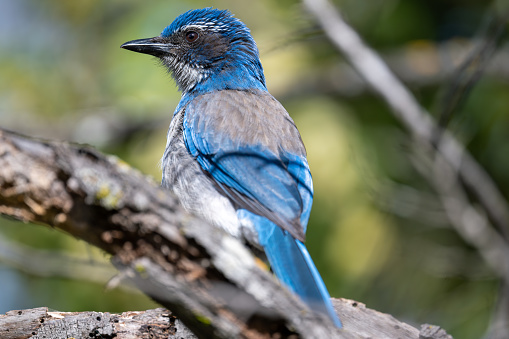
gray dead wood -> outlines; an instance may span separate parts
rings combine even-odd
[[[0,338],[5,339],[35,338],[39,339],[46,338],[58,339],[79,338],[101,338],[132,339],[136,338],[165,339],[177,338],[182,339],[193,339],[197,338],[172,312],[162,308],[151,310],[135,312],[125,312],[121,314],[114,314],[99,312],[67,312],[49,311],[44,307],[34,309],[10,311],[4,315],[0,315]],[[444,330],[436,326],[426,324],[421,326],[421,331],[390,316],[367,308],[362,304],[351,300],[341,299],[334,299],[334,308],[342,314],[345,327],[360,338],[396,339],[453,339]]]
[[[258,266],[249,250],[239,241],[185,212],[178,203],[175,197],[115,157],[103,155],[91,148],[66,143],[35,140],[0,129],[0,213],[23,221],[45,224],[65,231],[96,246],[113,255],[113,262],[120,271],[120,276],[131,281],[145,293],[169,309],[199,338],[272,338],[276,337],[327,338],[418,338],[416,329],[409,332],[399,330],[408,327],[389,316],[379,317],[382,313],[362,313],[364,318],[360,319],[353,315],[359,312],[360,307],[351,307],[351,301],[337,301],[336,305],[342,306],[340,313],[345,322],[345,329],[339,330],[325,317],[310,312],[302,302],[279,284],[269,273]],[[382,325],[385,320],[395,329],[398,336],[384,334],[380,326],[367,326],[374,323]],[[29,333],[38,322],[25,321]]]
[[[138,312],[125,312],[121,314],[114,314],[98,312],[64,312],[50,311],[45,307],[26,310],[11,311],[0,317],[0,339],[11,339],[30,338],[37,339],[100,338],[132,339],[137,338],[166,339],[173,338],[192,339],[197,338],[170,312],[162,308]]]

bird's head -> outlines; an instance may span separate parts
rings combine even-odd
[[[185,93],[195,90],[204,91],[226,89],[265,89],[265,81],[256,44],[252,37],[248,28],[228,11],[209,8],[187,11],[177,17],[159,36],[151,38],[135,40],[124,43],[121,47],[132,51],[149,54],[158,57],[174,78],[180,90]]]

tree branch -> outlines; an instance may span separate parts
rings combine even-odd
[[[274,336],[312,338],[418,338],[418,330],[387,315],[368,309],[356,302],[345,300],[334,300],[336,310],[341,314],[345,328],[339,331],[327,318],[309,311],[300,300],[276,282],[270,274],[257,266],[251,253],[236,239],[186,213],[173,196],[115,157],[105,156],[90,148],[64,143],[34,140],[0,129],[0,213],[20,220],[46,224],[63,230],[101,248],[114,256],[113,263],[121,272],[120,276],[128,279],[145,293],[170,309],[199,338],[225,338],[229,337],[268,338]],[[26,329],[40,336],[47,315],[41,315],[40,311],[34,311],[38,321],[22,321]],[[0,316],[0,337],[19,338],[11,332],[11,337],[7,337],[5,331],[18,313],[7,312],[6,316]],[[92,313],[90,322],[97,323],[96,318],[105,316]],[[108,324],[104,323],[98,333],[105,331]]]
[[[163,339],[171,338],[186,339],[193,339],[197,338],[172,312],[162,308],[138,312],[131,311],[120,314],[113,314],[102,312],[66,312],[50,311],[45,307],[33,309],[9,311],[4,315],[0,315],[0,335],[1,339],[42,338],[110,338],[123,339],[140,338]],[[407,339],[453,339],[437,326],[423,325],[420,332],[416,328],[396,320],[389,315],[370,310],[363,305],[349,300],[341,300],[334,300],[335,307],[346,315],[345,319],[352,332],[357,334],[356,338],[365,338],[390,339],[396,338]]]
[[[20,220],[52,225],[101,248],[114,256],[114,263],[127,277],[131,277],[142,291],[173,311],[200,337],[230,337],[296,333],[303,337],[353,337],[346,331],[338,331],[328,319],[310,312],[300,301],[275,281],[273,277],[256,266],[252,255],[239,241],[187,214],[170,193],[161,189],[124,163],[113,157],[106,157],[90,148],[55,142],[38,142],[0,129],[0,213],[14,217]],[[235,300],[249,301],[249,309],[238,310],[246,303]]]

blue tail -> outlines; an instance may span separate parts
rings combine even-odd
[[[260,242],[264,246],[265,253],[273,270],[280,281],[281,281],[304,301],[312,310],[328,315],[338,327],[343,327],[333,308],[328,291],[305,246],[301,241],[295,239],[285,231],[270,222],[266,222],[264,226],[264,232],[259,232]]]

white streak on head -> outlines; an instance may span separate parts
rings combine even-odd
[[[207,21],[209,22],[195,22],[192,24],[184,26],[178,29],[175,33],[193,29],[204,30],[217,33],[226,31],[230,28],[229,27],[228,25],[223,23],[215,22]]]

